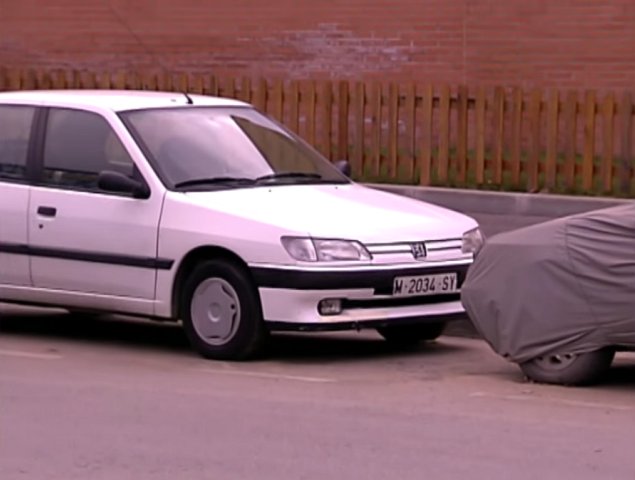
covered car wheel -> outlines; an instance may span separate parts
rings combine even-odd
[[[537,358],[519,365],[524,374],[531,380],[542,383],[569,385],[582,385],[596,382],[609,369],[615,354],[615,350],[607,348],[582,354],[555,354]]]
[[[378,333],[387,341],[393,343],[406,346],[409,345],[415,345],[423,341],[429,341],[434,340],[442,334],[447,324],[444,322],[438,322],[434,323],[397,326],[381,327],[377,329]]]
[[[224,360],[243,360],[253,357],[262,350],[267,333],[262,317],[262,312],[256,289],[247,274],[239,265],[223,260],[210,260],[201,264],[194,270],[185,283],[182,293],[181,304],[181,316],[185,331],[191,344],[197,352],[205,358]]]

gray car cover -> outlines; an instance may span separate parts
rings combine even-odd
[[[635,346],[635,202],[561,218],[493,236],[488,240],[470,268],[462,288],[461,299],[469,317],[480,334],[498,354],[514,362],[521,363],[540,356],[558,353],[583,353],[609,346]]]

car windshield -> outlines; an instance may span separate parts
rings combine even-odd
[[[218,188],[237,188],[260,184],[279,185],[302,183],[346,183],[350,181],[330,162],[298,136],[267,116],[250,107],[178,107],[176,108],[135,110],[121,113],[121,117],[148,157],[159,175],[169,188],[196,190]]]

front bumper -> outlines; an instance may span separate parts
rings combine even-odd
[[[412,276],[451,272],[457,272],[459,289],[465,279],[470,262],[463,261],[458,263],[430,266],[377,266],[353,269],[348,268],[303,270],[268,267],[252,267],[253,276],[259,291],[264,319],[271,330],[316,330],[320,331],[374,328],[388,325],[439,322],[464,318],[464,310],[458,293],[430,296],[408,297],[396,297],[391,294],[394,278],[400,276]],[[318,310],[318,304],[322,299],[342,298],[342,312],[335,315],[321,315]]]

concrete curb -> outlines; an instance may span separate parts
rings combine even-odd
[[[627,203],[634,200],[609,197],[585,197],[566,195],[482,191],[450,188],[407,186],[388,184],[364,184],[369,187],[406,196],[433,203],[465,213],[478,213],[498,215],[547,217],[554,218]]]

